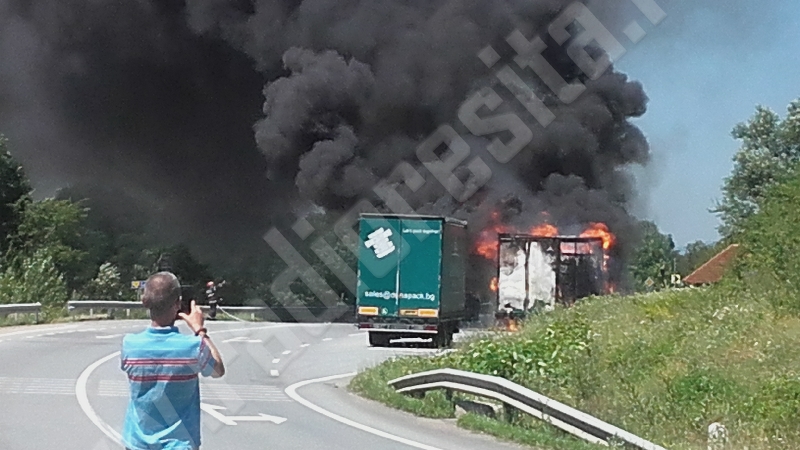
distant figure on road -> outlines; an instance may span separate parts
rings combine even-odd
[[[205,328],[202,310],[192,300],[189,314],[181,312],[181,288],[177,277],[169,272],[160,272],[148,278],[142,296],[142,303],[150,311],[151,325],[145,330],[137,334],[129,334],[124,337],[121,355],[121,368],[127,373],[131,395],[123,429],[123,444],[130,450],[196,450],[201,446],[199,375],[217,377],[224,376],[225,370],[220,354],[209,337]],[[180,317],[195,335],[182,335],[174,323]]]

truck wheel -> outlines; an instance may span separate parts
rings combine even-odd
[[[444,348],[449,347],[452,340],[452,332],[448,327],[444,326],[440,328],[438,333],[433,337],[432,342],[434,348]]]
[[[369,338],[369,342],[371,346],[376,347],[385,347],[389,345],[390,341],[390,336],[388,333],[374,332],[369,332],[368,334]]]

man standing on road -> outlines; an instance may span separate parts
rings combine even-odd
[[[168,272],[160,272],[151,276],[146,282],[142,298],[143,305],[150,311],[151,325],[144,332],[124,336],[121,357],[121,366],[128,376],[131,395],[123,429],[123,444],[130,450],[197,450],[200,446],[200,412],[199,375],[217,377],[224,376],[225,370],[220,354],[209,337],[205,328],[202,310],[192,301],[190,314],[181,313],[181,286],[176,276]],[[182,335],[175,325],[176,318],[181,318],[195,335]]]

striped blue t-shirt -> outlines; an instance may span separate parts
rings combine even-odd
[[[127,373],[131,395],[123,429],[124,446],[132,450],[192,450],[200,447],[200,399],[198,373],[208,377],[212,374],[215,362],[203,338],[181,334],[175,326],[162,328],[150,327],[141,333],[125,335],[121,355],[121,367]]]

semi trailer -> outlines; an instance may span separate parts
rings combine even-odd
[[[458,332],[461,321],[466,319],[465,267],[469,251],[467,239],[466,222],[448,217],[413,215],[362,214],[359,219],[359,236],[356,318],[358,329],[368,331],[370,346],[387,346],[392,339],[420,337],[431,338],[435,345],[441,347],[450,345],[454,333]]]

